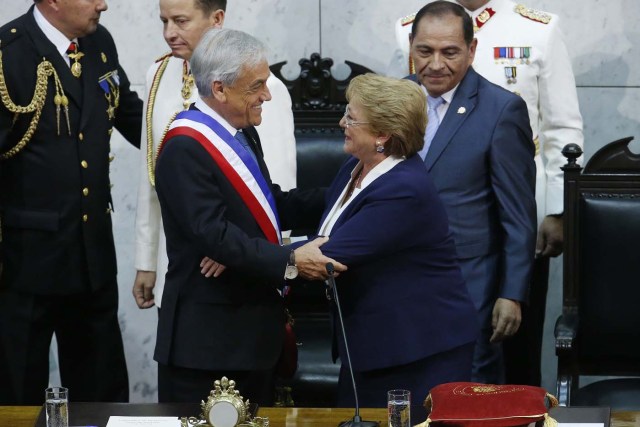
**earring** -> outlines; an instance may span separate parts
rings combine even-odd
[[[381,153],[385,152],[384,151],[384,147],[380,141],[378,140],[376,140],[376,152]]]

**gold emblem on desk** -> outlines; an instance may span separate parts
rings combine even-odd
[[[252,418],[248,412],[249,400],[243,401],[240,391],[235,389],[235,380],[229,380],[226,376],[221,379],[214,382],[214,388],[210,393],[206,402],[201,400],[201,406],[202,412],[199,417],[181,417],[181,427],[234,427],[238,426],[255,427],[265,427],[269,425],[268,419],[260,417]]]

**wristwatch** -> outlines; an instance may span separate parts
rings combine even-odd
[[[289,259],[286,267],[285,272],[284,278],[287,280],[291,280],[296,278],[298,275],[298,271],[295,260],[295,254],[294,250],[291,250]]]

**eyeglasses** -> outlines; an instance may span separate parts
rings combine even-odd
[[[347,104],[343,118],[345,122],[345,127],[348,128],[352,126],[357,126],[365,124],[369,124],[369,122],[363,121],[356,121],[351,119],[349,115],[349,107]]]

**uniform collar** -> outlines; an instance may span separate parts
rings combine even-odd
[[[507,6],[508,0],[491,0],[483,6],[479,8],[474,11],[467,11],[475,22],[475,18],[479,16],[485,9],[489,8],[493,9],[493,11],[497,12],[502,9],[503,9]]]

